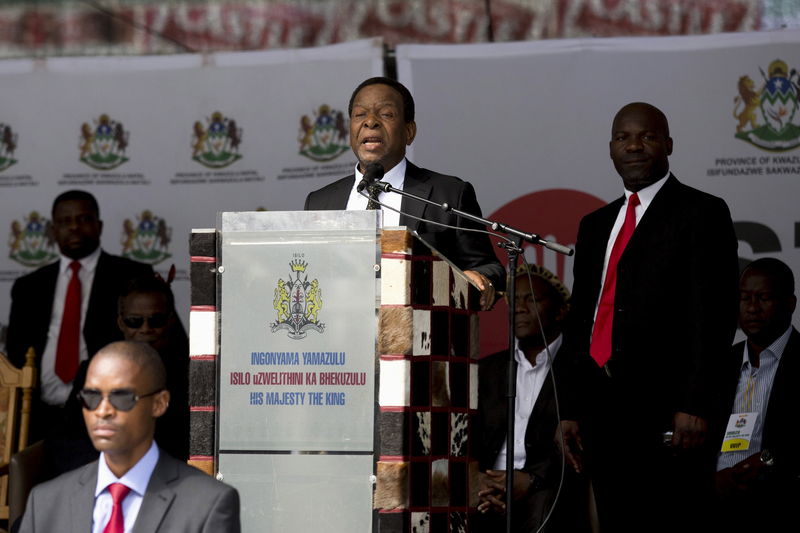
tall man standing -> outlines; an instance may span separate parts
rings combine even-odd
[[[670,171],[668,160],[674,147],[663,112],[645,102],[625,105],[614,118],[609,154],[624,184],[624,196],[581,220],[576,247],[572,311],[562,352],[573,360],[571,371],[564,376],[561,426],[567,439],[567,457],[576,469],[586,468],[593,480],[601,529],[605,531],[691,531],[697,527],[703,499],[709,493],[714,454],[704,447],[708,421],[719,385],[719,373],[735,332],[737,287],[737,242],[726,202],[680,183]]]
[[[154,275],[150,266],[108,254],[100,249],[100,238],[103,227],[96,198],[86,191],[72,190],[63,193],[54,200],[52,211],[53,236],[59,248],[60,260],[17,279],[12,288],[7,343],[8,356],[16,366],[22,366],[28,347],[35,350],[40,381],[39,400],[34,406],[32,440],[44,436],[46,431],[58,425],[62,417],[61,410],[67,399],[80,362],[86,360],[111,341],[123,339],[117,325],[117,299],[129,278]]]
[[[354,91],[349,102],[350,126],[350,145],[358,160],[355,173],[309,194],[305,203],[305,210],[347,209],[351,210],[366,209],[369,201],[356,191],[368,164],[380,163],[385,170],[383,179],[394,187],[438,203],[448,203],[451,207],[479,216],[481,212],[472,185],[455,177],[441,174],[415,166],[405,158],[406,146],[411,145],[416,135],[414,100],[407,88],[397,81],[382,76],[365,80]],[[384,209],[384,226],[406,226],[462,269],[481,291],[481,305],[485,310],[494,305],[495,289],[501,290],[505,284],[505,272],[495,255],[487,235],[464,229],[481,229],[476,225],[428,204],[389,193],[381,193],[377,199],[402,213]],[[444,228],[426,221],[432,221],[454,226],[459,229]]]

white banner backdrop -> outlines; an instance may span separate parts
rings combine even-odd
[[[214,227],[217,211],[300,210],[307,192],[352,171],[356,160],[349,149],[347,103],[352,90],[361,80],[383,73],[382,43],[376,39],[318,48],[283,51],[127,58],[90,58],[0,62],[3,102],[0,112],[0,227],[9,233],[5,252],[0,259],[0,325],[7,323],[12,280],[56,258],[57,248],[46,236],[52,201],[59,193],[72,188],[88,189],[98,198],[104,227],[101,244],[106,251],[151,263],[161,273],[174,263],[178,270],[174,290],[185,324],[189,306],[188,241],[190,228]]]
[[[416,98],[418,134],[409,156],[417,164],[467,179],[474,184],[485,215],[568,245],[573,245],[580,216],[621,195],[622,186],[607,153],[612,119],[618,109],[631,101],[648,101],[663,110],[668,117],[675,146],[670,167],[681,181],[724,198],[730,207],[740,241],[739,256],[748,259],[772,255],[786,261],[800,277],[800,111],[798,107],[800,56],[800,30],[769,33],[729,34],[695,37],[562,40],[486,45],[410,45],[397,48],[398,75]],[[482,317],[483,354],[506,347],[505,306]],[[572,285],[571,262],[546,251],[538,259]],[[532,248],[525,251],[529,260],[537,260]]]
[[[52,259],[55,248],[44,236],[53,197],[70,188],[86,188],[98,197],[104,222],[103,248],[150,262],[162,273],[173,263],[179,268],[175,288],[179,309],[188,309],[188,232],[191,227],[213,227],[216,211],[301,209],[307,192],[350,172],[355,161],[348,147],[346,107],[351,90],[363,79],[382,73],[381,42],[369,40],[328,47],[285,51],[127,58],[90,58],[0,62],[3,102],[0,108],[0,227],[7,231],[6,253],[0,257],[0,341],[8,315],[10,286],[15,278]],[[571,245],[580,216],[621,194],[621,183],[606,153],[612,116],[624,103],[645,99],[666,112],[676,144],[671,167],[681,180],[727,199],[740,237],[740,257],[776,255],[800,273],[800,220],[795,207],[800,189],[800,115],[797,104],[800,32],[794,31],[690,37],[560,40],[486,45],[400,46],[397,50],[398,75],[415,94],[419,134],[408,155],[418,164],[467,179],[475,185],[484,214]],[[503,346],[506,338],[500,310],[483,316],[485,351]],[[571,283],[571,262],[548,252],[538,259]]]

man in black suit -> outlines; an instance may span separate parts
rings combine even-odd
[[[54,200],[52,212],[53,235],[62,256],[59,261],[41,268],[16,280],[12,288],[7,343],[8,356],[16,366],[22,366],[27,349],[33,346],[39,371],[39,397],[34,405],[32,439],[43,437],[62,420],[62,409],[72,388],[72,382],[79,363],[90,358],[99,349],[112,341],[122,339],[122,334],[117,326],[117,300],[127,281],[135,277],[153,276],[151,266],[108,254],[100,249],[100,241],[103,225],[99,217],[99,208],[95,198],[89,192],[72,190],[61,194]],[[67,373],[57,370],[59,340],[62,336],[62,324],[73,272],[77,272],[79,303],[79,311],[76,316],[75,351],[69,354],[70,361]]]
[[[719,503],[717,526],[718,531],[757,531],[767,533],[796,529],[796,506],[800,498],[800,458],[795,447],[800,440],[797,412],[800,400],[797,384],[800,380],[800,334],[791,323],[796,304],[793,273],[785,263],[773,258],[763,258],[750,263],[743,272],[740,281],[739,324],[747,339],[733,347],[725,375],[726,381],[717,423],[725,436],[716,442],[718,451],[716,486]],[[742,432],[747,433],[747,447],[742,445]],[[745,425],[744,419],[754,422]]]
[[[666,117],[660,110],[644,102],[625,105],[613,120],[610,156],[624,184],[625,196],[584,217],[580,224],[576,247],[572,309],[562,351],[573,362],[560,391],[563,397],[561,427],[566,438],[566,456],[575,469],[585,469],[592,477],[601,528],[607,531],[660,531],[675,528],[689,532],[699,527],[705,499],[710,495],[714,456],[705,439],[715,397],[719,390],[719,376],[735,332],[738,267],[737,242],[726,202],[680,183],[669,170],[668,158],[674,148]]]
[[[93,531],[124,531],[139,533],[206,532],[240,532],[239,498],[236,490],[163,452],[154,442],[156,420],[166,412],[170,398],[166,385],[166,372],[158,353],[147,344],[122,340],[100,350],[90,363],[84,387],[80,393],[85,424],[94,446],[101,454],[98,460],[38,486],[31,492],[20,528],[21,533],[51,532],[82,533]]]
[[[457,178],[417,167],[405,159],[406,146],[412,143],[416,134],[413,97],[405,86],[390,78],[376,77],[365,80],[353,91],[348,108],[350,116],[350,144],[358,160],[355,173],[309,194],[305,203],[305,210],[350,210],[367,208],[367,199],[355,192],[369,163],[380,163],[386,171],[383,180],[409,193],[479,216],[481,212],[472,185]],[[466,230],[481,227],[428,204],[394,194],[381,193],[377,199],[402,212],[399,216],[391,210],[384,210],[384,226],[406,226],[463,270],[481,291],[481,306],[488,310],[495,302],[495,289],[501,290],[505,283],[505,272],[495,255],[487,235]],[[444,228],[428,221],[455,226],[459,229]]]
[[[515,317],[515,358],[517,362],[515,424],[513,519],[513,531],[520,533],[538,531],[553,507],[561,478],[561,460],[552,438],[558,423],[555,392],[551,377],[551,364],[558,372],[560,360],[557,356],[562,342],[561,327],[568,310],[569,291],[555,275],[539,265],[523,265],[517,269]],[[507,436],[507,396],[508,350],[482,358],[479,362],[478,430],[475,443],[481,472],[479,476],[479,509],[478,531],[492,533],[504,530],[505,524]],[[577,533],[588,530],[588,489],[585,478],[567,470],[562,492],[545,531]]]

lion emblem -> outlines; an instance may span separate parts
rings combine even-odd
[[[752,130],[758,128],[756,110],[759,108],[762,89],[756,91],[754,82],[749,76],[745,75],[739,78],[737,86],[739,94],[734,99],[734,109],[733,116],[738,120],[737,133],[741,132],[749,121]]]

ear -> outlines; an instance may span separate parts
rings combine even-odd
[[[411,121],[405,125],[407,137],[406,144],[411,145],[416,135],[416,125],[415,121]]]
[[[117,323],[118,327],[121,332],[124,332],[124,321],[123,323],[122,318],[118,313],[117,318]]]
[[[666,142],[667,152],[667,156],[672,155],[673,149],[673,140],[671,137],[667,137]]]
[[[569,305],[565,303],[562,303],[557,312],[555,319],[557,323],[563,323],[567,316],[569,311]]]
[[[152,406],[152,416],[155,418],[162,416],[166,411],[169,405],[170,395],[169,391],[165,389],[154,396],[154,400]]]

